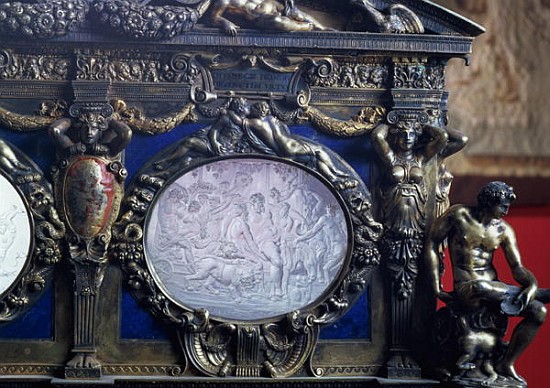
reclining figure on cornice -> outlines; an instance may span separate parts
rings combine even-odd
[[[142,1],[124,0],[51,0],[47,1],[29,0],[21,2],[0,2],[0,33],[13,36],[45,39],[65,35],[78,28],[80,24],[89,19],[119,34],[136,39],[160,40],[169,39],[181,34],[195,29],[198,22],[203,21],[206,26],[217,26],[230,35],[235,35],[240,27],[284,32],[333,30],[308,13],[295,6],[295,0],[146,0]],[[424,33],[424,27],[418,16],[410,9],[400,4],[394,4],[380,11],[368,0],[349,0],[344,4],[353,14],[357,8],[361,17],[359,23],[350,23],[346,29],[383,33]]]
[[[251,23],[253,27],[261,29],[284,31],[290,32],[294,31],[331,30],[331,28],[323,25],[313,17],[305,12],[299,10],[295,5],[294,0],[213,0],[210,10],[210,19],[211,23],[222,28],[226,32],[231,35],[235,35],[239,27],[228,19],[235,17]],[[359,8],[366,24],[363,28],[371,32],[386,33],[424,33],[424,28],[422,22],[414,12],[400,4],[393,4],[383,12],[378,10],[369,0],[349,0],[349,5]]]
[[[227,33],[231,35],[236,35],[238,26],[224,16],[241,18],[246,21],[251,23],[256,28],[291,32],[296,31],[327,30],[324,26],[314,18],[306,13],[299,10],[295,5],[293,0],[284,0],[284,4],[276,0],[215,0],[210,8],[210,20],[213,25],[220,27]]]

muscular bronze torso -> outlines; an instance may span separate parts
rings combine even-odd
[[[490,281],[497,280],[497,275],[493,263],[493,254],[498,248],[506,237],[507,224],[502,219],[492,219],[488,225],[486,225],[476,219],[472,214],[472,209],[461,206],[453,209],[454,226],[448,236],[450,253],[453,266],[453,276],[455,285],[478,280],[486,280]]]

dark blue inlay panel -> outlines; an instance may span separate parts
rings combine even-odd
[[[53,287],[48,287],[41,296],[37,303],[32,306],[15,321],[6,323],[0,324],[0,338],[7,339],[12,339],[35,340],[40,339],[48,340],[53,339]]]
[[[49,135],[47,130],[42,130],[30,132],[16,132],[7,130],[4,128],[0,127],[0,138],[6,140],[21,150],[37,164],[44,173],[45,177],[49,177],[49,171],[55,160],[55,149],[54,144]]]
[[[41,296],[39,300],[24,313],[14,321],[6,323],[0,324],[0,338],[21,339],[25,340],[44,339],[53,339],[53,322],[54,316],[53,293],[52,287],[48,287]],[[47,130],[42,130],[30,132],[16,132],[0,127],[0,138],[8,141],[23,152],[38,165],[49,181],[49,170],[55,159],[55,151],[53,143],[49,137]]]
[[[181,139],[190,135],[198,129],[205,127],[205,124],[191,124],[189,125],[179,126],[167,133],[153,136],[136,133],[133,135],[131,143],[127,146],[125,154],[125,166],[129,173],[129,178],[127,182],[129,182],[144,164],[149,159],[159,152]]]
[[[320,339],[362,339],[369,340],[371,331],[370,324],[370,314],[368,306],[368,292],[364,292],[349,311],[339,320],[333,324],[322,328],[320,335]]]
[[[123,339],[135,339],[158,340],[166,340],[168,339],[166,331],[162,324],[153,319],[152,315],[147,312],[142,308],[138,304],[134,297],[127,290],[123,290],[122,293],[121,306],[122,310],[120,326],[121,327],[120,338]]]
[[[352,166],[368,185],[373,154],[370,149],[370,144],[364,137],[352,138],[336,138],[317,131],[309,126],[294,126],[290,129],[295,134],[306,137],[327,146],[337,153]],[[0,326],[0,337],[22,339],[48,339],[53,337],[53,311],[52,290],[48,289],[39,301],[17,321]],[[125,163],[130,175],[128,182],[147,160],[166,147],[206,126],[206,124],[191,124],[180,126],[165,134],[153,136],[136,133],[125,154]],[[165,328],[148,313],[139,306],[129,292],[123,291],[121,310],[121,339],[132,339],[165,340],[167,336]],[[321,329],[321,339],[370,339],[370,320],[368,299],[364,293],[358,300],[349,312],[339,322]],[[15,132],[0,128],[0,137],[9,141],[20,149],[39,165],[46,175],[55,159],[55,148],[46,130],[24,133]]]
[[[368,140],[363,137],[353,138],[336,138],[319,132],[310,126],[292,126],[291,132],[327,146],[337,153],[352,166],[368,186],[373,155]],[[125,164],[132,179],[146,161],[163,149],[185,137],[190,135],[198,129],[205,127],[208,124],[191,124],[177,127],[173,130],[165,134],[153,136],[135,134],[131,143],[126,150]],[[123,290],[120,338],[127,339],[138,339],[161,340],[166,339],[166,332],[163,326],[155,321],[151,315],[140,307],[129,292]],[[367,293],[363,293],[347,314],[337,322],[322,329],[320,338],[327,339],[370,339],[370,318]]]
[[[350,138],[337,138],[321,133],[309,126],[293,126],[291,129],[292,133],[306,137],[327,146],[337,153],[352,166],[368,186],[373,155],[371,151],[370,144],[364,137]],[[125,165],[129,172],[130,180],[146,161],[162,150],[183,138],[190,135],[197,130],[206,126],[206,124],[194,124],[179,126],[167,133],[153,136],[136,133],[133,137],[132,141],[126,150]]]

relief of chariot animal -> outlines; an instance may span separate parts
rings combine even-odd
[[[245,298],[253,292],[259,292],[262,276],[262,270],[260,265],[240,257],[224,258],[208,256],[199,259],[196,263],[195,274],[186,279],[190,282],[189,287],[195,289],[197,284],[201,284],[201,288],[215,294],[225,293],[228,292],[231,296],[237,302]]]

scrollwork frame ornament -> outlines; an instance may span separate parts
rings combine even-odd
[[[27,214],[31,234],[28,254],[22,267],[16,278],[10,285],[0,292],[0,322],[10,322],[17,318],[38,299],[50,282],[56,265],[62,258],[60,241],[65,237],[65,226],[58,216],[55,208],[51,186],[44,178],[38,167],[26,156],[19,150],[7,142],[0,139],[0,174],[12,184],[15,191],[19,194]],[[16,231],[20,233],[25,233],[21,230]],[[2,262],[8,257],[4,256]]]
[[[236,98],[223,109],[214,123],[164,150],[144,166],[127,189],[119,219],[114,228],[111,255],[121,263],[127,284],[149,312],[175,329],[180,339],[180,346],[186,360],[185,371],[191,365],[201,373],[209,376],[268,377],[288,377],[296,374],[321,376],[324,370],[311,366],[311,360],[321,326],[334,322],[348,310],[366,286],[371,270],[379,264],[380,258],[377,243],[382,233],[382,225],[374,221],[369,193],[354,171],[334,153],[325,147],[290,133],[287,127],[272,115],[267,102],[257,102],[253,107],[264,109],[264,116],[258,118],[247,110],[248,102],[241,98]],[[236,318],[225,318],[212,314],[204,308],[188,305],[174,299],[159,279],[151,265],[146,238],[152,213],[161,196],[181,177],[220,162],[233,161],[240,163],[256,159],[302,170],[322,182],[342,207],[347,232],[346,253],[341,268],[317,299],[306,305],[278,315],[249,320]],[[287,153],[267,142],[261,146],[261,124],[277,125],[287,136],[284,141],[298,143],[309,151],[317,150],[316,158],[328,158],[316,164],[314,158],[305,160],[292,153]],[[231,137],[223,140],[213,134],[226,119],[232,122],[230,133],[221,135]],[[254,139],[250,132],[255,132],[258,138]]]

